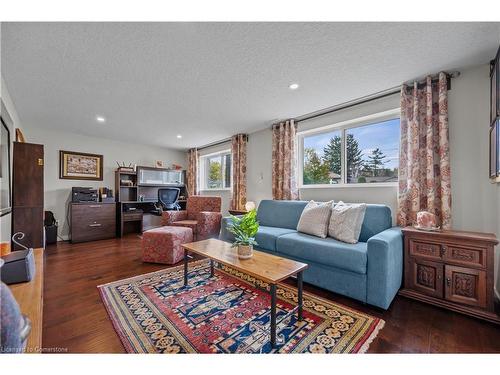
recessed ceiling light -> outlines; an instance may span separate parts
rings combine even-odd
[[[97,116],[96,118],[97,122],[103,123],[107,120],[102,116]]]
[[[179,139],[183,138],[182,137],[182,135],[178,134],[176,137]]]
[[[289,89],[294,90],[298,89],[299,88],[299,84],[297,83],[293,83],[289,85]]]

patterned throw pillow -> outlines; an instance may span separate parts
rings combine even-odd
[[[304,209],[299,220],[297,227],[297,231],[322,238],[326,238],[328,230],[328,225],[332,206],[334,202],[330,201],[325,203],[318,203],[312,200],[311,200]]]
[[[328,228],[328,236],[347,243],[357,243],[360,235],[361,229],[365,214],[366,208],[366,204],[351,204],[347,205],[341,201],[332,207],[332,211]]]

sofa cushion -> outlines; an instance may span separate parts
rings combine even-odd
[[[346,270],[362,274],[366,274],[367,258],[367,244],[364,242],[359,242],[355,244],[349,244],[341,242],[332,238],[327,238],[323,239],[298,232],[296,233],[286,234],[278,237],[276,244],[277,252],[286,256],[291,256],[297,258],[340,268]]]
[[[318,203],[313,200],[311,200],[304,209],[299,220],[297,227],[297,231],[326,239],[328,230],[328,225],[332,208],[333,200],[325,203]]]
[[[341,201],[333,207],[328,227],[328,236],[344,242],[354,244],[358,242],[366,209],[366,204],[351,204],[347,205]]]
[[[257,247],[263,249],[271,251],[276,251],[276,240],[279,236],[297,232],[292,229],[280,228],[265,226],[260,226],[255,238],[258,244]]]
[[[302,211],[308,202],[302,201],[270,200],[262,200],[259,205],[257,213],[257,219],[260,225],[265,226],[284,228],[296,230]]]

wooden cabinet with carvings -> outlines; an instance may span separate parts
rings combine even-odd
[[[401,295],[497,323],[500,323],[500,316],[495,312],[494,293],[494,247],[498,242],[494,234],[459,231],[447,231],[431,232],[421,231],[411,227],[403,228],[404,240],[404,287],[400,290]]]

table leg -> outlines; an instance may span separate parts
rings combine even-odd
[[[188,283],[188,253],[187,249],[184,249],[184,286],[186,287]]]
[[[301,271],[297,274],[297,278],[298,298],[298,319],[299,321],[303,320],[303,271]]]
[[[271,284],[270,288],[271,300],[271,319],[270,323],[271,337],[271,346],[274,348],[276,344],[276,284]]]
[[[213,259],[210,259],[210,276],[211,278],[214,277],[214,263]]]

